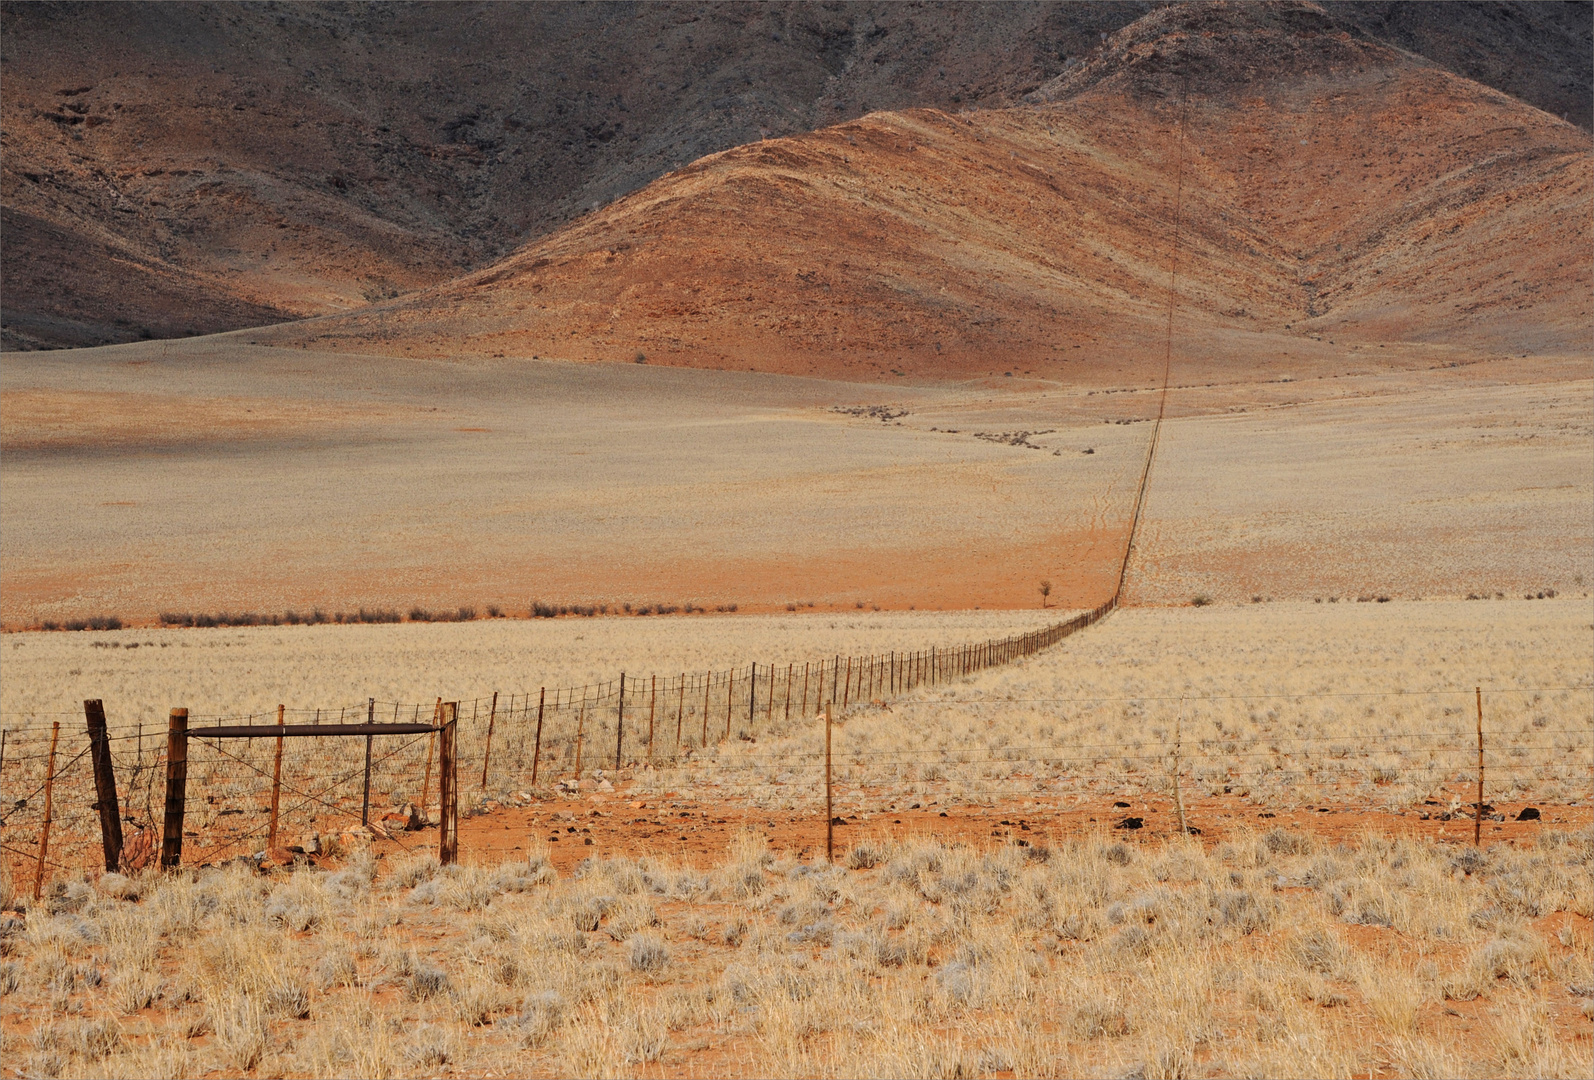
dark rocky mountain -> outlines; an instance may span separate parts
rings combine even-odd
[[[354,309],[440,283],[496,260],[702,156],[760,139],[823,128],[870,112],[926,106],[954,112],[1015,103],[1089,60],[1107,36],[1157,7],[1149,3],[965,4],[67,4],[0,4],[0,310],[4,348],[58,347],[203,333]],[[1590,122],[1590,4],[1330,4],[1329,18],[1587,126]]]

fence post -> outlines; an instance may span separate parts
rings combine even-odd
[[[423,776],[423,788],[419,809],[422,820],[427,820],[427,808],[429,803],[432,763],[438,737],[436,729],[441,723],[443,704],[440,696],[434,706],[433,733],[428,739],[428,751]]]
[[[809,688],[810,672],[810,662],[805,662],[803,690],[802,702],[800,710],[800,716],[806,716],[806,707]]]
[[[188,709],[175,708],[170,711],[167,756],[166,796],[161,861],[162,868],[175,868],[181,865],[187,768],[187,743]]]
[[[678,713],[677,724],[676,753],[679,754],[684,718],[684,699],[686,676],[684,672],[680,675],[678,687]]]
[[[734,704],[734,683],[735,671],[734,667],[728,671],[727,706],[724,739],[728,739],[731,731],[732,712]]]
[[[491,748],[496,715],[496,707],[499,695],[497,691],[494,691],[490,708],[489,725],[486,737],[481,785],[482,792],[486,791]]]
[[[852,659],[849,655],[847,659],[846,673],[843,683],[842,695],[843,709],[845,710],[849,703],[852,680]]]
[[[705,673],[704,677],[705,687],[704,703],[702,713],[702,728],[700,742],[700,747],[706,747],[706,729],[710,700],[710,693],[712,678],[712,671]]]
[[[84,701],[87,726],[91,742],[97,801],[101,827],[104,858],[107,872],[119,870],[123,839],[120,813],[113,766],[109,747],[106,721],[102,701],[97,699]]]
[[[625,673],[621,672],[619,678],[619,691],[617,721],[617,738],[614,768],[617,772],[621,768],[625,696]]]
[[[832,721],[833,703],[826,703],[824,707],[825,735],[825,792],[826,814],[826,840],[827,862],[833,863],[833,829],[834,825],[832,779]]]
[[[44,817],[39,844],[36,872],[33,890],[33,900],[38,901],[41,895],[53,814],[53,783],[55,776],[56,752],[60,726],[59,721],[54,721],[52,728],[52,739],[47,764]]]
[[[268,851],[277,846],[280,794],[281,771],[284,743],[284,738],[280,731],[284,725],[285,706],[279,703],[277,723],[279,730],[276,740],[274,765],[268,833]]]
[[[582,754],[584,730],[585,700],[578,713],[578,729],[576,734],[575,753],[575,776],[578,792],[581,776]]]
[[[537,779],[538,769],[540,762],[540,747],[542,734],[545,698],[545,687],[540,689],[537,725],[535,738],[533,767],[531,777],[531,784],[535,785]]]
[[[786,685],[784,705],[784,714],[785,720],[789,722],[790,718],[790,702],[794,671],[794,663],[789,663],[788,668],[788,677]]]
[[[365,739],[365,756],[364,777],[362,791],[362,810],[361,825],[366,828],[369,824],[370,779],[372,763],[373,736],[368,733]],[[374,698],[368,698],[368,708],[367,725],[374,724]]]
[[[748,721],[750,731],[754,723],[756,703],[756,660],[750,665],[749,694],[749,706]]]
[[[1185,699],[1181,698],[1176,726],[1174,760],[1174,789],[1178,814],[1180,831],[1182,835],[1188,835],[1187,825],[1180,778],[1182,742],[1182,716]]]
[[[1481,687],[1475,687],[1477,707],[1478,774],[1477,787],[1477,798],[1475,812],[1475,824],[1474,843],[1476,847],[1481,845],[1481,825],[1484,801],[1484,754]]]
[[[657,677],[655,673],[650,678],[650,698],[647,757],[650,764],[652,760],[655,734],[655,724],[657,697]]]
[[[450,865],[457,862],[457,764],[456,743],[458,702],[445,706],[446,721],[439,730],[439,849],[438,860],[441,865]]]

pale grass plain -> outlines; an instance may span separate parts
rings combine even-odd
[[[1590,1071],[1593,834],[1546,831],[1528,848],[1460,849],[1374,834],[1333,846],[1287,830],[1239,834],[1209,849],[1190,839],[1136,845],[1090,834],[1045,847],[976,849],[929,840],[860,842],[836,868],[768,851],[761,836],[741,834],[721,864],[706,869],[655,858],[592,859],[561,877],[541,849],[505,865],[447,867],[422,857],[377,876],[377,863],[356,855],[340,870],[267,878],[236,868],[64,884],[23,924],[5,924],[0,1052],[7,1074],[34,1076],[800,1076],[1408,1076],[1585,1077]]]

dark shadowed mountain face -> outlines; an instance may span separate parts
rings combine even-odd
[[[925,105],[954,111],[1013,103],[1089,58],[1106,36],[1158,6],[1145,3],[1029,4],[432,4],[356,6],[266,4],[0,5],[3,249],[0,277],[4,348],[54,347],[201,333],[348,310],[438,283],[495,260],[703,155],[758,139],[820,128],[873,111]],[[1432,7],[1386,4],[1330,4],[1333,18],[1588,126],[1590,5],[1486,4]]]

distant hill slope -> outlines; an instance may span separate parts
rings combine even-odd
[[[1162,10],[1117,33],[1095,57],[1034,93],[1035,105],[956,116],[930,109],[877,114],[821,131],[737,147],[684,168],[485,269],[417,295],[347,315],[251,332],[250,339],[333,350],[655,362],[876,380],[899,374],[939,379],[1031,373],[1094,380],[1162,356],[1178,173],[1183,172],[1178,328],[1183,357],[1218,367],[1288,354],[1294,342],[1423,342],[1514,353],[1584,351],[1590,342],[1591,142],[1586,132],[1504,95],[1339,28],[1313,6],[1193,5]]]
[[[0,346],[47,347],[192,334],[341,311],[424,288],[490,263],[697,158],[744,143],[828,126],[874,111],[929,106],[949,111],[1009,105],[1091,56],[1103,38],[1158,6],[1141,2],[1065,4],[135,4],[0,3],[0,229]],[[1330,16],[1588,126],[1591,94],[1589,4],[1329,4]]]

